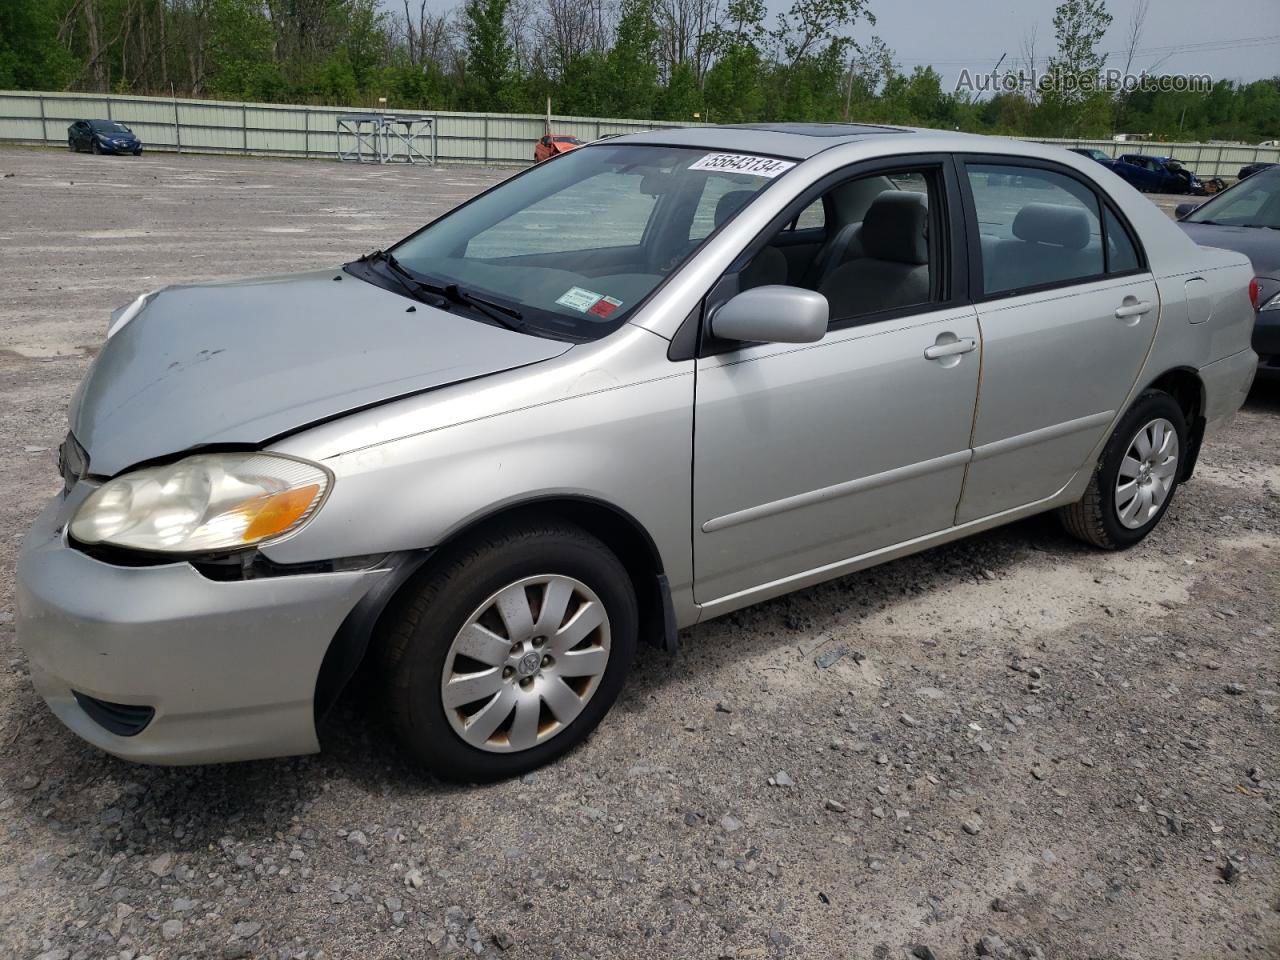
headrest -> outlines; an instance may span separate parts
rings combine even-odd
[[[1015,237],[1024,241],[1054,245],[1073,250],[1082,249],[1088,245],[1090,237],[1090,225],[1088,216],[1083,208],[1069,205],[1036,202],[1025,205],[1017,214],[1012,225],[1012,231]]]
[[[860,237],[865,255],[872,258],[916,265],[928,263],[928,213],[927,200],[925,194],[904,190],[887,190],[877,196],[868,209],[861,226]]]
[[[755,191],[749,190],[738,190],[723,194],[718,201],[714,214],[714,227],[718,228],[735,214],[755,196]]]

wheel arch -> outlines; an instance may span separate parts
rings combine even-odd
[[[603,500],[579,494],[557,494],[533,497],[500,506],[463,522],[429,550],[400,556],[397,567],[382,589],[377,588],[347,616],[328,647],[317,677],[313,706],[317,722],[328,712],[363,661],[382,618],[402,592],[411,589],[437,558],[446,555],[453,546],[490,526],[553,517],[573,523],[600,539],[620,559],[636,591],[640,640],[674,654],[678,645],[675,611],[660,552],[646,528],[627,511]]]
[[[1204,413],[1206,396],[1203,382],[1195,369],[1187,366],[1178,366],[1165,371],[1147,384],[1145,390],[1160,390],[1172,396],[1182,410],[1187,423],[1188,435],[1188,451],[1183,463],[1179,481],[1184,482],[1191,478],[1198,458],[1206,424]]]

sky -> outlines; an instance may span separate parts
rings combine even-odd
[[[1002,70],[1021,58],[1024,38],[1033,28],[1036,32],[1036,54],[1042,59],[1054,51],[1053,12],[1060,0],[896,0],[869,0],[878,22],[873,29],[861,24],[854,32],[860,38],[874,31],[893,50],[902,69],[909,72],[916,64],[931,64],[943,75],[945,88],[951,89],[963,70],[989,73],[1003,52],[1008,54]],[[1209,73],[1214,79],[1253,80],[1280,74],[1280,0],[1151,0],[1133,73],[1161,62],[1161,73]],[[1100,47],[1111,55],[1107,65],[1123,69],[1129,24],[1137,0],[1109,0],[1107,5],[1114,22]],[[771,10],[789,0],[769,0]]]
[[[878,22],[874,28],[862,23],[855,28],[854,36],[862,40],[876,33],[895,52],[897,61],[906,73],[918,64],[932,64],[943,76],[946,89],[952,89],[963,70],[989,73],[1003,52],[1008,55],[1004,67],[1021,58],[1024,36],[1034,28],[1037,34],[1037,53],[1042,59],[1054,50],[1052,19],[1057,0],[868,0]],[[1207,73],[1214,79],[1253,80],[1280,74],[1280,0],[1151,0],[1135,72],[1163,61],[1160,70],[1169,73]],[[1109,0],[1108,8],[1115,20],[1102,48],[1116,53],[1107,65],[1122,67],[1129,23],[1136,0]],[[428,8],[440,11],[461,0],[428,0]],[[765,0],[773,13],[790,6],[792,0]],[[385,9],[403,10],[403,0],[381,0]]]

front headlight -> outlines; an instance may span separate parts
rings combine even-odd
[[[168,465],[142,469],[111,479],[85,500],[69,525],[70,536],[83,545],[106,544],[146,551],[191,554],[239,549],[277,539],[302,527],[318,510],[332,484],[331,474],[318,464],[275,454],[249,452],[195,455]]]

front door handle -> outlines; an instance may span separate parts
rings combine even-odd
[[[936,343],[924,350],[924,359],[935,360],[967,353],[976,349],[976,338],[965,338],[942,343]]]
[[[1127,302],[1123,305],[1115,310],[1115,316],[1119,319],[1129,319],[1142,316],[1149,312],[1152,307],[1152,303],[1148,301],[1137,301],[1133,302]]]

